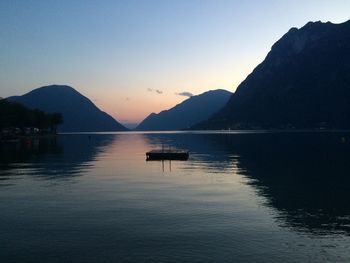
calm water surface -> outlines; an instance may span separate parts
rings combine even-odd
[[[298,133],[163,133],[148,134],[136,133],[61,135],[56,139],[43,139],[29,143],[2,145],[0,151],[0,262],[350,262],[350,134],[340,132]],[[145,162],[145,151],[162,147],[190,149],[190,157],[188,161]]]

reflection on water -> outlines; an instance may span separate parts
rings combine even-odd
[[[113,261],[132,262],[281,262],[307,262],[350,261],[350,207],[347,203],[350,198],[350,134],[338,132],[288,133],[134,133],[61,135],[53,139],[44,139],[28,144],[1,146],[0,154],[0,208],[3,215],[0,219],[0,242],[4,244],[0,257],[15,262],[26,260],[30,262],[64,262],[66,253],[74,262],[109,262]],[[145,162],[145,151],[160,147],[176,149],[186,149],[190,151],[189,161],[155,162]]]
[[[350,207],[348,203],[350,196],[350,164],[348,159],[350,155],[350,139],[349,134],[331,133],[312,133],[310,134],[266,134],[258,136],[243,137],[231,145],[241,157],[238,165],[248,172],[244,173],[251,179],[250,184],[257,188],[258,194],[267,197],[268,204],[279,211],[279,218],[282,224],[288,227],[292,227],[298,231],[309,231],[314,234],[350,233]]]
[[[350,207],[347,202],[350,198],[350,134],[336,132],[332,133],[318,132],[320,133],[259,133],[253,134],[249,133],[243,134],[199,134],[191,136],[184,134],[157,134],[146,137],[150,145],[159,146],[160,143],[165,143],[171,147],[180,148],[184,146],[192,152],[192,163],[205,166],[207,171],[228,171],[234,168],[238,173],[249,178],[248,184],[256,188],[258,194],[267,198],[266,204],[274,208],[279,212],[278,217],[283,225],[293,228],[298,231],[309,231],[315,234],[350,233]]]
[[[73,176],[82,175],[84,171],[90,167],[90,162],[94,160],[95,156],[106,148],[110,144],[117,139],[117,135],[62,135],[57,137],[49,137],[29,139],[18,142],[1,145],[0,150],[0,180],[7,180],[14,176],[22,173],[45,179],[68,179]]]

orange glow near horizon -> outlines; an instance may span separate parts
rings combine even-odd
[[[242,62],[239,68],[231,66],[227,66],[208,72],[197,72],[193,71],[185,75],[180,76],[176,79],[167,77],[159,77],[155,83],[147,79],[143,80],[135,79],[129,83],[118,84],[114,85],[108,83],[97,91],[92,87],[87,95],[100,109],[108,113],[118,121],[122,123],[139,123],[153,112],[157,113],[171,108],[189,98],[175,94],[185,91],[190,92],[194,95],[198,95],[209,90],[223,89],[234,92],[237,87],[247,76],[258,62],[252,60]],[[142,88],[138,87],[134,88],[143,82]]]
[[[131,97],[120,97],[116,96],[102,99],[95,102],[98,107],[109,114],[113,117],[118,121],[124,123],[139,123],[150,114],[153,112],[156,113],[169,109],[180,103],[187,98],[182,96],[168,96],[160,94],[157,96],[153,95],[154,97],[150,96],[144,95],[146,96],[138,95],[140,96],[135,95]]]

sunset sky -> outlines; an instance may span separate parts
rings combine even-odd
[[[122,123],[139,122],[151,112],[157,112],[172,107],[187,98],[180,93],[188,92],[196,95],[211,89],[223,88],[233,92],[239,84],[264,58],[273,44],[292,27],[301,27],[309,21],[318,21],[340,23],[350,19],[350,0],[269,1],[177,0],[142,1],[52,0],[0,0],[0,97],[23,94],[37,87],[52,84],[64,84],[72,86]]]

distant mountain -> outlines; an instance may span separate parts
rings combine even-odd
[[[341,24],[310,22],[300,29],[294,28],[290,29],[280,40],[275,43],[265,59],[239,86],[225,107],[208,121],[202,123],[193,128],[213,129],[244,128],[350,128],[350,20]]]
[[[138,123],[130,122],[122,122],[121,124],[128,129],[131,130],[135,129],[138,125]]]
[[[58,127],[58,130],[62,132],[85,132],[92,131],[90,132],[107,131],[123,131],[127,129],[109,115],[99,109],[88,99],[71,87],[62,85],[50,85],[52,86],[47,86],[36,89],[22,96],[14,96],[7,98],[9,101],[18,102],[30,108],[37,109],[50,113],[57,112],[62,114],[63,118],[63,124]]]
[[[196,96],[193,96],[172,108],[168,110],[163,111],[157,114],[152,113],[137,126],[136,130],[176,130],[185,129],[190,127],[199,122],[206,120],[213,114],[223,107],[229,99],[232,93],[221,89],[206,92]]]

